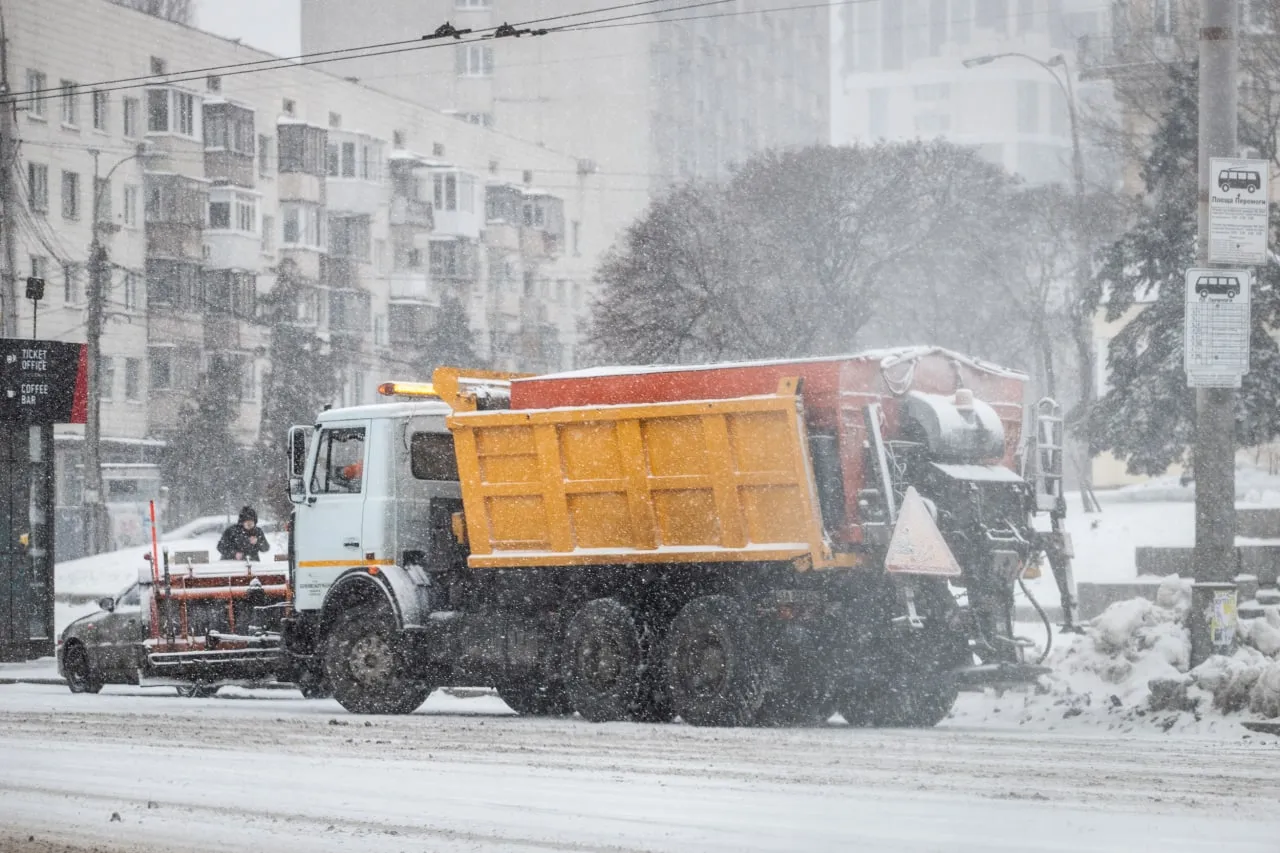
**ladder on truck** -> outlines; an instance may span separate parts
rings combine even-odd
[[[1024,478],[1034,482],[1037,510],[1059,514],[1065,511],[1064,479],[1065,443],[1065,423],[1060,404],[1048,397],[1039,400],[1035,408],[1035,430],[1032,451],[1029,462],[1030,471],[1024,471]]]

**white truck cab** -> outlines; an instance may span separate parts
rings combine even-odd
[[[290,485],[295,508],[291,556],[296,612],[320,611],[334,582],[353,569],[427,565],[433,547],[441,547],[443,537],[432,535],[449,528],[452,514],[462,508],[452,437],[444,423],[450,407],[439,401],[415,401],[335,409],[323,412],[313,427],[295,427],[290,439],[294,463]]]

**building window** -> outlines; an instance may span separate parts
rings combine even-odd
[[[151,391],[162,391],[169,390],[172,386],[173,358],[172,348],[151,348],[148,353],[149,383]]]
[[[1176,0],[1154,0],[1152,13],[1153,17],[1153,29],[1156,35],[1167,36],[1175,35],[1176,30]],[[1244,11],[1245,4],[1241,2],[1241,11]]]
[[[27,92],[32,98],[28,105],[29,115],[42,118],[46,115],[47,81],[47,76],[38,70],[28,69],[26,73]]]
[[[264,177],[272,174],[275,168],[276,162],[273,138],[267,135],[258,135],[258,167],[259,175]]]
[[[110,180],[98,178],[94,182],[95,221],[110,223],[112,218],[112,198]]]
[[[47,212],[49,202],[48,169],[46,165],[28,162],[28,181],[29,203],[32,210],[38,212]]]
[[[103,401],[111,401],[114,395],[115,379],[115,358],[108,356],[99,359],[98,394]]]
[[[334,129],[341,128],[342,124],[342,118],[340,114],[331,111],[329,114],[329,127]]]
[[[148,133],[172,133],[188,137],[196,137],[196,125],[195,116],[197,101],[194,95],[182,91],[166,89],[151,89],[147,91],[148,109]]]
[[[80,198],[79,175],[72,172],[62,171],[62,216],[67,219],[74,220],[78,219],[80,215]]]
[[[126,184],[123,193],[123,224],[128,227],[137,227],[139,223],[138,214],[139,187]]]
[[[129,311],[136,311],[140,308],[139,298],[141,291],[141,275],[133,271],[126,271],[124,275],[123,284],[123,307]]]
[[[173,92],[176,124],[173,132],[190,137],[195,137],[195,96],[185,93]]]
[[[109,97],[108,93],[104,91],[96,90],[92,93],[93,126],[95,130],[107,131]]]
[[[141,359],[135,358],[125,358],[125,391],[126,399],[131,402],[137,402],[141,400]]]
[[[127,138],[139,138],[139,119],[140,103],[137,98],[127,97],[122,99],[123,135]]]
[[[151,56],[149,62],[150,73],[152,76],[167,75],[167,61],[159,57]]]
[[[296,115],[296,102],[292,99],[285,98],[282,102],[282,110],[285,115],[292,117]]]
[[[275,250],[275,220],[274,216],[262,215],[261,251],[265,254],[272,254]]]
[[[456,46],[456,71],[459,76],[470,77],[487,77],[492,76],[494,68],[494,53],[491,47],[478,44],[465,44]]]
[[[238,231],[257,234],[257,202],[253,197],[245,195],[236,195],[236,226]]]
[[[211,201],[209,205],[209,228],[212,230],[229,230],[231,226],[231,203],[227,201]]]
[[[571,222],[572,244],[572,251],[575,256],[580,256],[580,244],[581,222],[576,220]]]
[[[64,284],[64,304],[71,305],[79,304],[80,300],[80,289],[78,279],[78,265],[71,263],[62,264],[62,269]]]
[[[73,127],[78,125],[78,104],[79,96],[77,84],[72,81],[63,79],[60,83],[61,101],[61,120],[64,125]]]
[[[1019,81],[1017,85],[1017,124],[1019,133],[1037,134],[1040,128],[1039,105],[1040,88],[1039,84],[1027,81]]]
[[[148,109],[148,131],[157,133],[169,131],[169,90],[157,89],[147,91]]]
[[[222,84],[221,77],[217,75],[209,75],[206,79],[207,90],[211,92],[221,92],[222,88]]]
[[[458,180],[455,174],[438,174],[434,174],[434,209],[439,210],[454,211],[458,209]]]
[[[298,203],[281,204],[281,215],[283,219],[283,230],[282,241],[284,245],[320,249],[324,247],[323,236],[322,219],[319,209],[314,205]]]
[[[373,143],[361,145],[361,179],[368,181],[381,181],[381,170],[382,160],[380,144]]]

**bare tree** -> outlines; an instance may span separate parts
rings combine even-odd
[[[1012,263],[1009,200],[1016,190],[1014,179],[962,147],[937,142],[838,148],[822,147],[764,154],[744,164],[727,184],[690,183],[655,203],[617,245],[597,274],[603,288],[588,339],[595,358],[645,363],[834,354],[881,343],[928,342],[961,347],[986,357],[1017,356],[1006,344],[1011,339],[1030,339],[1001,333],[1013,316],[989,277],[999,258]]]
[[[192,25],[194,21],[194,9],[193,0],[107,0],[115,4],[137,10],[158,17],[188,25]]]

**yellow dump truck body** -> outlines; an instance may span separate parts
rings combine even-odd
[[[824,537],[805,431],[793,382],[787,381],[777,395],[706,401],[552,409],[454,413],[447,421],[455,439],[471,568],[672,563],[794,561],[800,569],[853,564],[851,555],[833,555]]]

